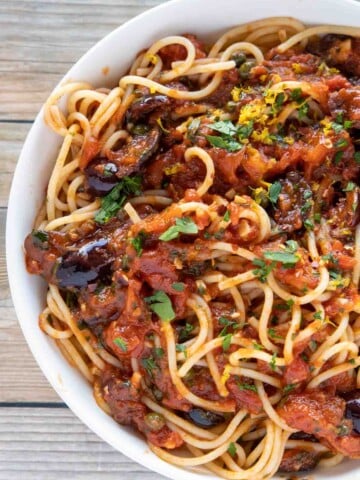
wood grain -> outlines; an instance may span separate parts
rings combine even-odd
[[[52,89],[70,67],[75,62],[97,41],[121,24],[145,10],[166,0],[109,0],[105,1],[93,0],[87,1],[29,0],[27,1],[0,1],[0,30],[1,34],[0,73],[0,119],[32,120]]]
[[[77,419],[68,408],[0,408],[0,480],[8,480],[12,478],[24,480],[111,480],[118,479],[141,480],[163,480],[162,476],[152,473],[143,467],[133,462],[102,441]]]

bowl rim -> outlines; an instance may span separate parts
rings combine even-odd
[[[6,261],[10,290],[18,322],[28,346],[40,369],[59,396],[81,421],[104,441],[137,463],[142,465],[152,471],[176,480],[183,480],[185,474],[188,480],[203,480],[207,478],[217,478],[190,470],[185,470],[167,463],[146,450],[145,455],[133,448],[130,442],[119,447],[105,435],[100,424],[82,409],[81,401],[76,398],[72,392],[64,391],[59,388],[59,383],[55,382],[50,370],[51,366],[46,364],[37,351],[34,344],[29,337],[25,328],[25,322],[23,313],[21,291],[17,290],[18,281],[16,270],[12,261],[14,255],[18,254],[18,246],[12,241],[16,230],[15,222],[12,222],[13,214],[16,210],[17,197],[18,193],[17,188],[18,181],[21,176],[21,166],[26,160],[26,148],[43,122],[44,105],[42,106],[33,123],[28,133],[21,150],[13,176],[10,190],[6,222]],[[170,0],[146,10],[120,25],[99,40],[76,61],[59,81],[52,91],[56,90],[68,78],[74,68],[85,62],[90,58],[103,42],[107,42],[116,37],[119,31],[130,28],[137,23],[142,22],[155,13],[172,9],[176,5],[189,4],[198,0]],[[316,0],[325,5],[335,5],[360,9],[360,2],[356,0]],[[360,463],[359,467],[334,478],[343,479],[350,478],[346,475],[360,471]],[[281,0],[282,4],[290,3],[295,0]],[[251,15],[256,14],[256,8],[252,7]],[[311,0],[296,0],[300,3],[308,2]],[[98,406],[94,404],[96,409],[100,410]],[[332,472],[337,473],[331,468]]]

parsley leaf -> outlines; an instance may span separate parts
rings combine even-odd
[[[147,236],[147,235],[145,231],[140,231],[138,235],[130,240],[132,245],[135,249],[138,257],[140,257],[142,255],[143,249],[143,243]]]
[[[153,357],[151,355],[150,357],[146,357],[141,359],[141,363],[142,365],[150,376],[153,377],[153,371],[158,368],[158,367]]]
[[[275,329],[271,328],[269,328],[268,331],[268,335],[273,339],[279,339],[283,340],[283,337],[282,337],[277,334]]]
[[[177,352],[181,352],[184,353],[185,358],[187,358],[187,349],[186,345],[178,344],[176,344],[176,350]]]
[[[274,205],[276,204],[279,196],[281,192],[282,186],[281,188],[281,183],[278,181],[274,181],[276,182],[272,183],[269,189],[268,197],[271,203]]]
[[[310,219],[306,219],[304,222],[304,225],[307,230],[312,230],[314,229],[314,225],[312,221]]]
[[[256,385],[247,383],[243,383],[237,382],[237,385],[240,390],[244,390],[256,392],[257,394],[257,390]]]
[[[185,287],[185,284],[182,282],[175,282],[172,284],[172,288],[176,291],[180,292],[184,291]]]
[[[243,146],[238,142],[230,137],[229,138],[225,138],[220,136],[217,136],[207,135],[206,138],[208,141],[213,147],[220,148],[224,149],[228,151],[233,152],[240,150]]]
[[[193,331],[194,330],[194,326],[192,324],[188,323],[186,323],[184,327],[180,329],[178,338],[180,342],[187,341],[190,335]]]
[[[114,217],[123,206],[129,195],[136,195],[140,193],[141,180],[140,176],[129,177],[125,176],[121,180],[107,195],[102,198],[101,203],[101,208],[96,214],[94,218],[97,223],[102,224],[106,223],[113,217]]]
[[[163,241],[170,241],[177,238],[180,233],[187,234],[198,234],[198,228],[196,224],[193,220],[187,217],[182,218],[177,218],[174,226],[172,226],[160,235],[159,239]]]
[[[231,136],[236,134],[237,132],[237,128],[230,120],[227,120],[223,121],[219,121],[213,124],[209,125],[211,129],[216,131],[225,135]]]
[[[348,146],[348,141],[346,139],[342,138],[340,139],[336,142],[334,146],[337,148],[342,148]]]
[[[275,266],[275,263],[268,265],[264,260],[255,258],[252,262],[254,266],[258,267],[257,269],[253,270],[253,273],[259,278],[260,282],[265,283],[267,277],[272,270]]]
[[[299,256],[289,252],[283,251],[268,251],[264,252],[264,258],[271,261],[283,263],[285,265],[292,265],[296,264],[299,260]]]
[[[43,243],[48,241],[48,232],[40,230],[33,230],[32,233],[32,237],[39,241]]]
[[[120,337],[116,337],[113,341],[114,344],[119,347],[122,351],[126,352],[127,350],[127,343],[124,339]]]
[[[276,363],[277,353],[274,353],[272,356],[270,363],[270,366],[273,371],[276,369]]]
[[[228,351],[230,347],[232,338],[232,334],[226,334],[223,338],[222,347],[224,352]]]
[[[231,211],[227,210],[224,215],[223,219],[226,223],[227,222],[230,220],[230,212]]]
[[[171,301],[168,295],[163,291],[156,291],[152,296],[144,298],[145,302],[149,304],[150,309],[159,316],[162,321],[169,322],[175,318],[175,313],[173,309]]]
[[[292,100],[298,102],[296,103],[301,103],[303,99],[302,94],[302,92],[301,88],[294,88],[291,92],[290,96]]]
[[[345,192],[349,192],[353,191],[356,187],[356,184],[354,182],[350,181],[349,181],[346,186],[343,190]]]
[[[292,383],[287,385],[283,388],[283,392],[285,395],[292,391],[296,386],[296,384],[292,384]]]
[[[286,250],[291,253],[295,253],[299,247],[297,242],[294,240],[289,240],[285,242],[286,244]]]
[[[235,457],[236,453],[236,447],[234,442],[231,442],[228,447],[227,451],[231,457]]]
[[[220,333],[220,336],[226,336],[228,329],[228,328],[232,328],[235,330],[236,330],[241,327],[240,326],[237,322],[229,320],[229,319],[223,316],[219,318],[219,323],[222,325],[224,325],[224,327]]]

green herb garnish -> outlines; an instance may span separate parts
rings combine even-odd
[[[116,337],[113,341],[114,344],[119,347],[122,351],[127,352],[127,343],[124,339],[120,337]]]
[[[105,196],[101,199],[101,208],[96,214],[94,218],[97,223],[103,224],[108,222],[113,217],[114,217],[123,206],[129,195],[136,195],[140,194],[141,178],[140,176],[135,176],[133,177],[123,177],[119,183]]]
[[[159,316],[162,321],[169,322],[175,318],[175,313],[173,309],[171,301],[168,295],[163,291],[156,291],[153,295],[149,297],[145,297],[145,302],[149,304],[149,308],[155,313]]]
[[[198,228],[196,224],[193,220],[187,217],[182,218],[177,218],[174,226],[172,226],[161,235],[159,239],[163,241],[170,241],[177,238],[181,233],[186,234],[198,234]]]

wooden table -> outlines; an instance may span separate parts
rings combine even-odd
[[[0,1],[0,237],[0,454],[0,480],[18,479],[25,480],[105,480],[109,479],[152,480],[161,478],[133,462],[114,450],[86,428],[63,403],[47,382],[31,355],[20,330],[12,304],[6,275],[4,239],[7,200],[13,171],[23,143],[36,114],[52,89],[73,63],[90,47],[114,28],[146,9],[166,0],[12,0]]]

